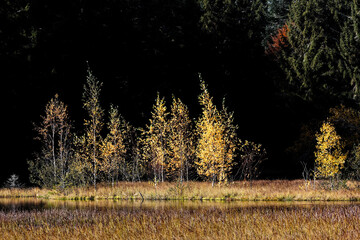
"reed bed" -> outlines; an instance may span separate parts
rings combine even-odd
[[[171,182],[158,183],[156,187],[152,182],[117,182],[114,187],[104,184],[99,184],[95,192],[92,186],[86,187],[67,188],[63,190],[59,189],[42,189],[38,188],[20,189],[0,189],[0,197],[33,197],[51,199],[89,200],[102,199],[130,199],[134,200],[138,199],[153,200],[229,200],[252,201],[360,201],[360,193],[359,182],[348,181],[344,186],[336,190],[332,190],[323,187],[326,182],[317,181],[315,185],[306,183],[302,180],[258,180],[251,183],[242,181],[234,182],[224,185],[211,187],[211,183],[205,182],[184,182],[183,184]]]
[[[39,210],[0,210],[0,234],[3,239],[360,239],[360,205],[354,203],[348,204],[290,204],[280,205],[267,203],[250,205],[214,204],[195,206],[170,206],[156,207],[149,205],[141,205],[137,207],[127,207],[123,206],[119,208],[99,207],[72,208],[54,208]]]

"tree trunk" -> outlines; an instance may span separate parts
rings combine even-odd
[[[53,168],[54,172],[53,173],[54,177],[54,181],[53,185],[57,184],[56,183],[56,179],[57,181],[56,177],[57,173],[56,165],[56,161],[55,146],[55,128],[56,127],[52,126],[52,150],[53,164]]]
[[[161,182],[164,182],[164,167],[162,163],[161,170]]]
[[[93,149],[94,147],[93,152],[93,178],[94,190],[96,193],[96,133],[95,124],[95,120],[93,117],[93,124],[94,122],[93,131]]]

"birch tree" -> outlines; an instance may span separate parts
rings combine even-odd
[[[111,105],[109,113],[109,120],[108,127],[109,133],[102,143],[101,148],[103,162],[101,163],[102,171],[107,175],[107,180],[111,182],[112,186],[114,186],[114,181],[118,179],[119,171],[123,175],[127,175],[127,168],[125,160],[126,149],[124,143],[124,136],[121,121],[122,123],[121,117],[117,108]]]
[[[170,158],[167,167],[170,175],[177,178],[182,182],[184,180],[188,181],[189,177],[189,169],[191,166],[191,162],[194,157],[194,140],[191,127],[191,121],[189,117],[189,112],[187,106],[178,98],[173,97],[172,102],[169,124],[169,133],[168,140],[169,152]]]
[[[337,134],[333,125],[327,122],[324,122],[320,130],[320,133],[316,134],[316,138],[317,142],[315,156],[315,167],[316,165],[315,176],[317,177],[330,178],[332,181],[334,178],[340,171],[343,168],[347,155],[342,152],[342,145],[340,141],[341,137]]]
[[[235,165],[234,160],[237,154],[238,144],[237,145],[238,140],[237,133],[238,125],[234,124],[234,114],[233,112],[229,112],[228,109],[225,104],[225,99],[224,97],[222,104],[222,111],[221,109],[220,116],[221,122],[223,126],[224,131],[223,133],[225,141],[225,146],[223,159],[224,163],[224,168],[221,169],[221,176],[219,180],[220,182],[225,181],[227,181],[228,176],[229,176],[234,165]]]
[[[63,102],[59,100],[58,94],[48,102],[45,108],[45,116],[42,116],[42,121],[39,125],[35,126],[35,130],[38,134],[36,138],[41,144],[41,151],[35,155],[36,157],[33,161],[29,161],[30,178],[31,182],[41,186],[51,187],[59,185],[63,188],[65,187],[66,175],[68,172],[68,167],[72,148],[71,143],[71,125],[68,114],[67,107]]]
[[[222,182],[226,180],[232,168],[233,162],[233,147],[229,147],[227,142],[226,129],[227,127],[225,122],[226,118],[221,116],[221,114],[213,103],[213,99],[208,92],[205,82],[200,77],[200,85],[202,92],[199,96],[199,101],[202,108],[202,114],[196,124],[196,131],[198,139],[196,150],[197,161],[195,163],[197,167],[197,171],[199,175],[211,180],[213,186],[216,181]]]
[[[153,107],[152,117],[150,120],[150,124],[146,126],[147,129],[143,132],[144,138],[144,158],[149,162],[151,167],[153,171],[154,177],[156,181],[158,180],[163,182],[165,178],[165,170],[167,158],[168,151],[167,142],[167,135],[168,121],[167,119],[168,113],[166,110],[165,102],[164,98],[160,98],[158,93],[155,103]]]
[[[85,119],[84,126],[85,126],[84,143],[84,147],[90,150],[87,152],[88,156],[85,160],[87,160],[87,168],[90,172],[92,176],[92,183],[96,192],[96,185],[98,176],[101,166],[101,153],[100,151],[101,137],[100,133],[103,127],[103,118],[104,112],[100,104],[100,94],[102,85],[92,73],[92,71],[88,67],[86,84],[84,85],[83,102],[83,107],[86,111],[88,115],[88,119]]]

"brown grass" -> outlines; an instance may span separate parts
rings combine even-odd
[[[137,202],[132,206],[128,200],[116,207],[108,207],[109,201],[85,202],[79,203],[90,204],[85,207],[61,207],[27,210],[0,210],[0,234],[3,239],[149,239],[360,239],[360,205],[354,203],[350,204],[329,204],[264,203],[245,203],[241,202],[231,203],[203,203],[199,205],[157,205],[162,202],[157,201],[155,205]],[[79,201],[56,201],[61,202],[70,202],[75,205]],[[103,202],[105,206],[101,207]]]
[[[100,184],[96,192],[92,187],[74,188],[70,188],[63,190],[53,190],[36,188],[12,190],[4,189],[0,189],[0,197],[33,197],[51,199],[70,199],[74,200],[97,199],[127,199],[166,200],[229,200],[252,201],[360,201],[360,190],[358,182],[347,182],[347,185],[337,190],[332,190],[322,187],[325,183],[318,181],[315,187],[311,184],[307,186],[303,180],[258,180],[251,184],[248,182],[234,182],[226,185],[211,187],[211,183],[205,182],[189,182],[184,184],[164,182],[158,184],[156,188],[152,182],[119,182],[113,187],[104,184]]]

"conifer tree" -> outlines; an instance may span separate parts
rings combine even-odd
[[[14,188],[22,188],[23,186],[23,185],[19,180],[19,176],[15,174],[12,174],[7,180],[4,184],[4,187],[7,188],[13,189]]]
[[[200,21],[202,28],[209,32],[220,34],[228,30],[232,30],[236,29],[242,31],[250,30],[249,28],[255,26],[255,22],[259,21],[263,15],[264,7],[262,1],[258,0],[253,1],[249,0],[237,1],[239,0],[200,0],[199,3],[202,14]],[[244,36],[253,34],[254,33],[248,32]]]
[[[338,48],[342,23],[344,20],[343,12],[345,11],[346,1],[342,0],[338,1],[334,0],[300,0],[298,1],[293,1],[291,5],[287,25],[289,29],[288,33],[289,51],[284,51],[280,54],[282,59],[280,62],[287,76],[290,86],[293,92],[307,100],[311,100],[317,97],[322,97],[341,96],[346,89],[347,85],[338,76],[338,60],[340,59]]]
[[[263,44],[266,48],[267,47],[269,42],[271,42],[273,36],[277,34],[279,29],[280,29],[285,25],[288,18],[288,15],[290,7],[291,0],[267,0],[266,3],[265,14],[266,24],[264,37]]]
[[[175,176],[182,182],[184,180],[189,181],[189,169],[194,156],[194,148],[192,131],[191,126],[191,121],[189,117],[189,112],[187,107],[180,99],[173,96],[169,124],[169,133],[168,140],[169,152],[170,158],[167,167],[170,175]]]
[[[349,97],[355,99],[359,100],[360,96],[360,56],[360,4],[358,0],[352,0],[349,5],[350,5],[350,13],[344,13],[347,17],[341,30],[340,40],[339,45],[339,51],[341,55],[339,69],[344,80],[348,84],[352,91],[348,91]]]

